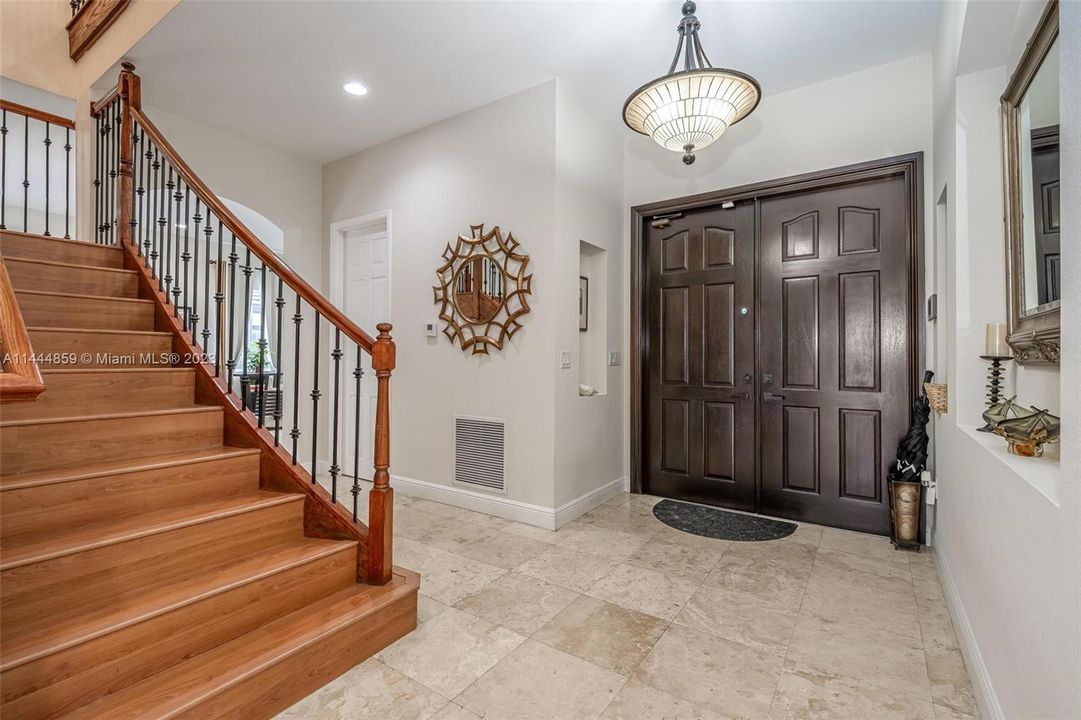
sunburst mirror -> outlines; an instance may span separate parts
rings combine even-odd
[[[511,232],[504,238],[498,225],[486,233],[483,224],[471,226],[470,236],[459,235],[454,243],[448,243],[442,256],[446,262],[435,271],[440,285],[433,287],[435,304],[440,305],[440,318],[445,324],[443,332],[452,342],[458,342],[463,350],[478,354],[489,354],[489,348],[498,349],[522,327],[518,319],[530,311],[527,298],[531,293],[532,274],[526,274],[530,256],[517,252],[519,245]]]

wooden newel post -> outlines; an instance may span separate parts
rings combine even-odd
[[[389,382],[395,363],[396,348],[390,334],[392,324],[381,323],[376,326],[379,332],[372,350],[372,365],[377,378],[377,400],[374,443],[374,464],[373,487],[370,493],[367,578],[369,583],[382,585],[388,583],[392,576],[393,492],[389,482],[390,448]]]
[[[134,224],[134,192],[133,171],[134,149],[134,119],[130,110],[141,108],[141,97],[140,78],[134,74],[134,63],[124,61],[118,82],[121,107],[121,119],[119,143],[119,163],[117,185],[117,194],[119,235],[121,244],[131,244]]]

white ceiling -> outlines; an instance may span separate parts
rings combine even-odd
[[[639,85],[666,72],[675,48],[680,2],[648,0],[637,2],[289,2],[182,2],[129,53],[143,79],[144,103],[322,162],[331,161],[559,76],[585,89],[595,106],[618,127],[623,100]],[[931,50],[935,41],[940,0],[699,2],[700,36],[713,65],[737,68],[755,76],[769,95]],[[345,95],[340,84],[356,78],[371,89],[365,98]],[[114,82],[115,69],[103,81]]]

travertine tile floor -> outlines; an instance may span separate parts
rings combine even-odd
[[[737,543],[701,538],[665,527],[651,515],[656,498],[623,494],[555,533],[424,500],[396,497],[395,563],[422,573],[419,626],[417,630],[281,714],[278,720],[460,720],[482,718],[502,720],[661,720],[751,719],[971,720],[978,712],[935,572],[933,553],[896,552],[886,539],[809,525],[779,542]]]

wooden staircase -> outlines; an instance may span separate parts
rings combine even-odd
[[[415,628],[418,576],[396,568],[389,584],[362,583],[364,544],[348,534],[327,531],[314,490],[283,492],[275,456],[238,422],[238,410],[199,388],[199,367],[173,367],[169,354],[180,342],[125,248],[3,231],[0,250],[46,389],[36,400],[2,404],[0,413],[0,714],[6,720],[58,718],[267,718]]]

